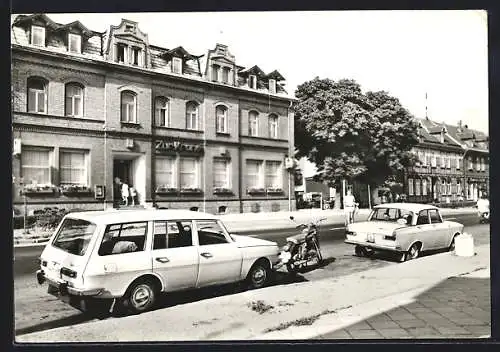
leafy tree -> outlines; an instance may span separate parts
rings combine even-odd
[[[412,116],[400,103],[398,99],[383,91],[363,93],[359,84],[352,80],[344,79],[337,81],[316,78],[299,85],[295,94],[299,101],[295,108],[295,138],[298,157],[305,156],[317,165],[320,179],[332,185],[341,179],[355,180],[375,186],[401,179],[404,169],[414,163],[415,157],[409,152],[418,141],[417,133],[418,127]]]

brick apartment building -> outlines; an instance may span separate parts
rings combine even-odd
[[[213,213],[287,210],[295,205],[293,193],[293,174],[288,171],[293,153],[294,140],[292,104],[294,100],[284,89],[285,78],[276,70],[266,74],[257,66],[247,68],[239,66],[225,45],[218,44],[205,55],[195,55],[180,47],[169,49],[150,44],[146,33],[141,32],[138,23],[123,19],[121,23],[102,33],[89,30],[78,21],[66,24],[56,23],[44,14],[15,16],[11,26],[12,58],[13,191],[14,206],[22,211],[25,198],[29,212],[47,207],[101,209],[116,206],[120,197],[114,183],[116,176],[137,190],[137,202],[142,205],[172,208],[197,209]]]

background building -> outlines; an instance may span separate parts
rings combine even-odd
[[[92,31],[78,21],[66,24],[55,23],[43,13],[29,16],[19,15],[13,21],[11,32],[12,51],[13,169],[14,206],[20,207],[26,194],[27,209],[32,210],[52,206],[64,208],[102,209],[118,204],[120,197],[114,183],[115,177],[135,187],[137,194],[136,203],[171,208],[192,208],[214,213],[287,210],[295,205],[293,194],[293,175],[286,168],[285,162],[293,153],[294,140],[292,103],[294,99],[284,90],[284,78],[277,70],[267,74],[257,66],[246,68],[237,65],[227,46],[219,44],[205,55],[195,55],[180,47],[169,49],[152,45],[136,22],[125,20],[103,33]]]

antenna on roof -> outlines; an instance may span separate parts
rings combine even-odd
[[[427,99],[427,91],[425,94],[425,117],[428,121],[428,114]]]

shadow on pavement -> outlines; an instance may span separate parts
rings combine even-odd
[[[317,337],[317,339],[419,339],[454,338],[475,338],[491,335],[491,327],[490,278],[452,277],[443,281],[421,294],[415,297],[414,301],[406,305],[402,305],[377,315],[371,316],[365,320]]]
[[[95,319],[95,317],[90,316],[86,314],[80,313],[81,314],[75,313],[77,314],[71,316],[55,320],[49,321],[31,326],[23,328],[17,329],[15,331],[15,335],[17,336],[41,331],[63,327],[71,325],[77,325],[83,323],[89,322]]]

